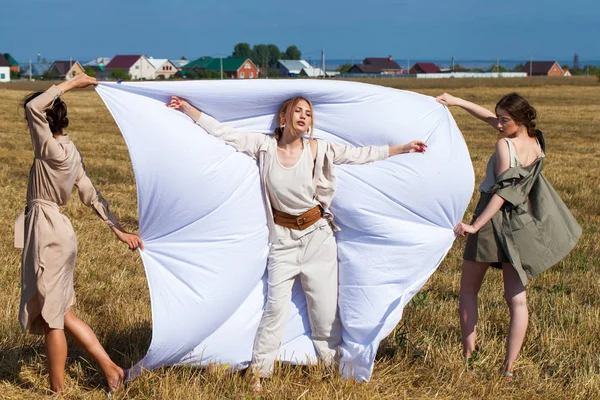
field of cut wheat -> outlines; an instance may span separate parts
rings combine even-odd
[[[583,227],[583,235],[572,253],[552,269],[530,282],[527,291],[531,322],[512,383],[506,383],[500,374],[509,315],[503,296],[501,272],[489,270],[480,295],[479,352],[475,362],[466,365],[462,358],[458,309],[460,267],[464,242],[460,237],[436,273],[406,308],[402,321],[380,347],[372,381],[364,384],[340,379],[334,371],[318,367],[282,366],[265,386],[265,399],[396,399],[401,398],[488,399],[587,399],[600,398],[600,168],[600,85],[595,78],[572,80],[455,80],[420,82],[414,79],[368,81],[434,96],[445,91],[492,108],[503,94],[515,90],[526,96],[539,111],[539,125],[548,139],[545,174]],[[51,396],[45,362],[43,337],[22,334],[17,320],[20,294],[20,251],[13,247],[13,220],[24,206],[28,174],[33,156],[29,134],[19,103],[28,91],[49,87],[47,83],[0,85],[0,322],[0,399],[33,399]],[[140,256],[127,250],[95,215],[74,196],[62,211],[71,219],[78,238],[79,250],[75,273],[76,313],[91,326],[111,357],[122,367],[129,367],[144,355],[151,338],[151,318],[149,292]],[[107,109],[93,90],[81,90],[63,96],[69,108],[70,125],[67,131],[83,155],[92,179],[126,229],[137,230],[136,187],[126,145]],[[215,365],[207,368],[163,368],[145,374],[114,394],[113,399],[252,399],[252,387],[242,374]],[[96,365],[70,341],[64,399],[105,399],[103,378]],[[451,110],[468,143],[478,183],[484,178],[485,164],[494,149],[496,137],[492,129],[458,109]],[[464,219],[469,219],[478,199],[474,197]]]

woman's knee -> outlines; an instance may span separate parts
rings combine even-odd
[[[526,295],[524,290],[521,293],[515,294],[505,292],[504,296],[507,304],[510,310],[520,310],[527,309]]]

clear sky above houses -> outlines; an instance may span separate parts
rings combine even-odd
[[[323,48],[328,59],[361,59],[368,56],[393,56],[397,59],[473,59],[529,59],[530,55],[537,59],[571,59],[575,51],[583,59],[600,59],[600,47],[598,43],[600,0],[455,0],[349,0],[341,1],[319,0],[285,1],[193,0],[104,0],[91,2],[79,0],[0,0],[2,19],[0,26],[0,52],[10,52],[19,62],[36,59],[38,51],[47,60],[75,58],[83,61],[96,57],[110,57],[116,54],[144,54],[158,58],[173,58],[186,57],[230,55],[236,43],[263,44],[275,43],[283,52],[288,45],[296,45],[306,58],[318,59]]]

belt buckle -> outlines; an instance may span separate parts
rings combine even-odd
[[[296,218],[296,224],[299,226],[304,225],[305,222],[305,218],[301,217],[297,217],[299,218]]]

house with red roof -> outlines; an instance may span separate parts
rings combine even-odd
[[[409,70],[410,74],[423,74],[436,73],[440,73],[441,71],[439,67],[433,63],[425,62],[418,62],[420,63],[415,63]]]
[[[54,61],[50,66],[47,72],[48,77],[52,79],[63,80],[68,80],[72,78],[77,75],[85,72],[83,66],[77,61],[64,61]]]
[[[103,71],[97,71],[96,75],[97,79],[114,79],[114,76],[117,71],[121,71],[128,75],[133,80],[146,80],[155,79],[156,75],[156,69],[145,55],[117,55],[112,58],[108,64],[106,64]]]
[[[523,71],[525,72],[530,76],[565,76],[564,71],[556,61],[535,61],[531,62],[529,61],[524,64]]]
[[[390,55],[389,57],[379,58],[371,57],[365,58],[361,64],[354,64],[347,73],[360,74],[371,74],[394,75],[406,74],[406,71],[396,63]]]

